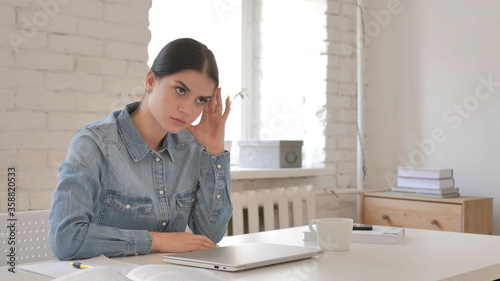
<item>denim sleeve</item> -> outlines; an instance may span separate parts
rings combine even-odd
[[[61,164],[58,176],[59,183],[53,195],[52,206],[49,215],[50,228],[49,235],[49,242],[54,256],[62,260],[90,258],[103,254],[107,256],[120,256],[138,254],[144,254],[149,253],[153,239],[147,230],[127,230],[93,224],[95,213],[95,204],[98,204],[101,190],[101,177],[106,164],[102,147],[99,147],[98,141],[91,133],[79,131],[72,140],[66,161]]]
[[[215,243],[218,243],[223,237],[227,229],[228,222],[232,215],[233,206],[230,197],[231,180],[230,169],[230,152],[219,155],[208,154],[202,150],[200,166],[200,173],[199,188],[197,194],[197,202],[195,205],[189,221],[189,226],[195,234],[201,234],[205,235]]]

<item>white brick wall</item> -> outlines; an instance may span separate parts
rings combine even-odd
[[[327,101],[328,121],[325,129],[326,147],[326,157],[325,162],[326,166],[332,166],[336,167],[337,188],[356,188],[356,157],[357,153],[356,122],[356,53],[356,26],[357,8],[354,0],[327,0],[327,7],[326,18],[328,67],[327,71]]]
[[[60,9],[61,13],[62,13],[78,17],[88,17],[98,19],[103,19],[103,12],[105,4],[101,3],[102,1],[75,0],[74,0],[70,0],[72,5],[61,5]]]
[[[100,21],[89,19],[80,19],[78,22],[78,34],[84,36],[99,38],[104,39],[110,39],[127,42],[136,43],[149,42],[150,38],[150,32],[146,32],[143,26],[135,26],[109,22]]]
[[[35,50],[25,50],[18,52],[15,56],[15,65],[17,68],[26,69],[51,70],[72,71],[74,66],[74,61],[73,56],[69,55],[53,53],[48,52],[44,49],[39,49]]]
[[[17,107],[22,108],[25,110],[39,111],[42,108],[50,112],[57,111],[65,111],[63,112],[74,111],[76,108],[76,99],[74,93],[58,93],[54,92],[44,89],[19,89],[16,93],[14,97],[15,101]]]
[[[100,76],[91,75],[74,73],[64,72],[66,73],[53,73],[47,72],[45,75],[45,82],[46,88],[51,90],[58,91],[79,91],[95,93],[102,91],[102,77]]]
[[[0,188],[0,212],[7,212],[7,167],[16,167],[16,211],[49,209],[53,190],[57,184],[58,164],[64,160],[69,143],[75,131],[84,124],[100,119],[113,110],[122,108],[125,104],[139,99],[143,92],[144,76],[147,71],[147,48],[150,38],[148,13],[152,0],[0,0],[0,185],[6,188]]]
[[[95,57],[101,56],[103,53],[103,46],[105,43],[101,40],[76,36],[52,34],[48,36],[48,49],[60,53],[78,55],[85,55]]]
[[[16,12],[14,8],[12,7],[3,7],[0,11],[0,25],[14,25],[15,23],[16,16]]]
[[[0,69],[0,77],[1,81],[0,85],[0,89],[6,89],[13,90],[31,88],[44,88],[44,77],[43,72],[33,71],[35,70],[29,70],[10,68],[6,68],[4,69]]]
[[[132,61],[143,61],[148,59],[147,47],[142,44],[136,44],[128,43],[130,44],[120,43],[108,43],[104,50],[105,57],[124,59]]]
[[[46,114],[43,112],[26,111],[11,111],[0,113],[0,125],[1,131],[18,131],[39,130],[45,128],[46,118]]]
[[[78,60],[78,64],[76,68],[77,71],[87,73],[101,75],[125,75],[126,71],[126,61],[119,59],[98,58],[96,57],[89,58],[85,57],[80,57]]]

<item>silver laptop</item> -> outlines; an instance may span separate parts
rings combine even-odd
[[[261,243],[246,243],[198,251],[197,251],[162,256],[165,262],[183,265],[206,268],[224,271],[237,271],[280,263],[308,258],[318,255],[324,252],[319,249],[284,245]]]

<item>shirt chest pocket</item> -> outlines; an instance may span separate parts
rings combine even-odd
[[[107,190],[104,196],[104,208],[100,218],[100,224],[124,229],[143,229],[148,217],[152,211],[152,207],[153,203],[151,198],[142,196],[131,195],[113,190]]]
[[[174,231],[184,231],[187,225],[190,214],[193,207],[195,203],[195,196],[198,189],[194,189],[176,195],[176,218],[174,222]]]

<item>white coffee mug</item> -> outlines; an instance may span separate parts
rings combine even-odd
[[[351,243],[352,232],[353,224],[353,220],[348,218],[321,218],[309,221],[309,228],[312,232],[317,234],[318,242],[321,249],[328,251],[342,251],[349,250]],[[312,226],[316,225],[316,229]]]

